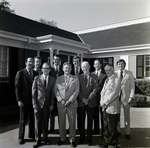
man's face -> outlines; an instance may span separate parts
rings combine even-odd
[[[36,68],[40,68],[41,64],[41,59],[36,58],[34,61],[34,65]]]
[[[47,76],[48,75],[49,75],[50,70],[50,66],[46,64],[45,63],[42,67],[42,70],[43,74]]]
[[[74,59],[73,61],[74,67],[79,67],[80,65],[80,60],[78,59]]]
[[[60,60],[60,58],[56,56],[53,57],[53,62],[55,66],[59,66]]]
[[[69,75],[70,74],[72,69],[70,65],[65,65],[64,64],[63,69],[65,75]]]
[[[94,66],[95,70],[100,70],[101,69],[101,65],[99,61],[97,60],[95,61],[94,62]]]
[[[33,67],[33,59],[32,58],[28,58],[25,64],[27,69],[32,69]]]
[[[117,65],[117,66],[119,70],[123,70],[125,67],[125,66],[124,62],[119,62]]]
[[[90,67],[88,63],[83,63],[81,69],[82,67],[82,70],[84,74],[88,74],[89,72]]]
[[[106,66],[105,69],[106,74],[109,78],[114,72],[114,71],[113,67],[109,66]]]

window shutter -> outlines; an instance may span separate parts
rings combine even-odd
[[[136,77],[139,78],[144,78],[144,55],[138,55],[137,58],[137,64],[136,62],[137,68]]]

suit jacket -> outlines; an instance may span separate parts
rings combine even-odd
[[[33,82],[32,89],[32,96],[33,106],[34,108],[36,104],[38,107],[38,109],[43,108],[42,104],[39,102],[42,100],[44,100],[44,107],[48,109],[49,109],[50,105],[53,105],[53,107],[55,102],[54,95],[54,90],[55,78],[51,76],[49,76],[48,83],[47,82],[47,87],[45,87],[44,83],[44,79],[43,75],[39,75],[41,76],[36,76]]]
[[[75,75],[75,69],[74,66],[71,72],[72,75]],[[80,67],[79,75],[83,73]]]
[[[105,80],[105,82],[101,92],[101,98],[100,105],[103,106],[101,105],[105,105],[107,106],[106,111],[107,113],[112,114],[116,114],[120,113],[120,107],[119,94],[121,90],[121,80],[118,76],[117,74],[113,74],[111,77],[107,77],[109,78]],[[108,80],[108,83],[107,81]]]
[[[67,101],[71,101],[73,103],[69,106],[72,107],[76,107],[78,106],[77,101],[77,97],[79,93],[79,80],[77,76],[70,75],[69,77],[69,81],[67,85],[66,86],[64,75],[60,76],[59,76],[56,81],[55,85],[55,89],[54,90],[57,101],[57,107],[63,107],[60,102],[63,100]]]
[[[131,71],[125,69],[124,71],[123,69],[123,78],[121,82],[121,92],[122,90],[121,96],[121,100],[124,105],[127,105],[128,103],[128,101],[130,97],[132,98],[134,97],[135,89],[134,79],[133,75]],[[120,75],[120,71],[118,70],[115,72],[119,75]]]
[[[82,74],[80,75],[79,76],[80,90],[78,98],[78,106],[81,107],[85,106],[85,105],[82,101],[83,98],[89,99],[88,106],[91,107],[95,107],[97,106],[96,93],[97,82],[98,80],[96,75],[94,74],[89,74],[88,83],[87,81],[87,86],[85,86],[84,75],[85,74]]]
[[[98,77],[97,92],[96,96],[97,102],[99,105],[100,97],[100,93],[103,87],[105,81],[107,77],[105,73],[102,71],[101,71],[100,75]],[[95,72],[96,71],[93,72],[91,73],[96,75]]]
[[[61,66],[60,65],[59,70],[58,74],[55,70],[55,68],[51,68],[50,75],[56,78],[59,76],[63,75],[64,73]]]
[[[17,72],[15,79],[15,87],[16,99],[17,101],[21,101],[25,104],[32,104],[32,92],[31,94],[32,87],[32,83],[29,77],[28,70],[27,72],[26,68],[23,69]],[[33,70],[33,75],[34,77],[38,75],[38,73],[34,71]]]

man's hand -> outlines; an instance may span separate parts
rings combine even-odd
[[[23,107],[24,105],[22,101],[18,101],[18,107]]]
[[[54,108],[54,106],[52,104],[49,109],[51,112]]]
[[[102,106],[102,111],[104,111],[105,110],[107,106],[104,104]]]
[[[133,98],[131,96],[128,101],[128,104],[130,104]]]
[[[89,100],[85,98],[83,98],[82,101],[85,105],[87,105]]]
[[[64,106],[65,102],[66,103],[63,99],[60,103]]]
[[[64,105],[64,107],[69,107],[70,106],[72,102],[71,101],[67,101]]]

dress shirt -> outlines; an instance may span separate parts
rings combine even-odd
[[[45,76],[43,73],[44,82],[46,79],[46,87],[47,89],[48,81],[49,76]]]
[[[96,69],[95,74],[99,77],[101,73],[102,70],[101,69],[97,71]]]

